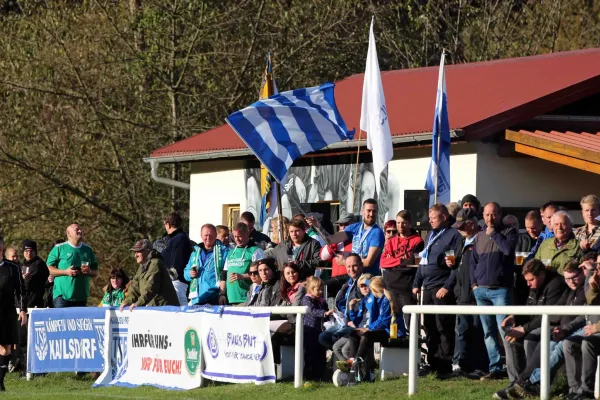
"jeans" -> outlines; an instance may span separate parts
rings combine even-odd
[[[484,333],[484,338],[489,360],[489,372],[500,372],[502,369],[501,355],[500,351],[499,334],[503,334],[501,324],[506,317],[505,315],[480,315],[480,318]],[[495,306],[510,305],[512,288],[502,288],[492,289],[481,287],[477,287],[473,292],[477,305],[488,306],[492,305]]]
[[[334,326],[320,333],[318,340],[319,344],[327,349],[332,349],[334,344],[339,338],[344,337],[351,333],[354,329],[354,328],[347,326],[341,328]]]
[[[53,302],[54,308],[60,308],[79,307],[86,307],[87,302],[85,301],[66,301],[62,296],[58,296],[58,297],[53,299]]]
[[[597,357],[600,353],[600,334],[586,336],[582,329],[565,339],[563,344],[568,383],[570,388],[570,392],[575,392],[589,394],[593,394],[594,391],[595,377],[597,365]]]
[[[550,380],[552,381],[558,371],[562,365],[564,360],[563,340],[557,342],[550,340],[550,353],[549,357],[550,365]],[[541,381],[541,368],[535,368],[532,372],[529,378],[529,381],[534,384]]]

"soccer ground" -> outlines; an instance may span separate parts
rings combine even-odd
[[[92,382],[91,378],[77,378],[72,374],[51,374],[45,377],[40,377],[28,382],[12,374],[6,378],[7,393],[0,393],[0,399],[57,399],[61,400],[78,399],[127,399],[131,400],[152,399],[216,399],[220,400],[239,399],[265,399],[274,400],[282,398],[291,399],[341,399],[345,400],[374,398],[387,400],[407,398],[407,378],[343,388],[337,388],[328,383],[314,383],[309,387],[295,390],[292,383],[281,383],[259,386],[251,385],[211,384],[207,387],[188,391],[167,391],[149,387],[131,388],[91,388]],[[440,381],[429,377],[419,379],[419,393],[410,399],[416,400],[471,399],[491,399],[493,392],[507,385],[507,381],[493,382],[483,382],[466,380]]]

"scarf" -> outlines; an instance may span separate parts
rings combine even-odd
[[[214,270],[216,279],[216,283],[217,289],[219,286],[219,278],[220,272],[223,268],[222,263],[222,250],[225,248],[221,241],[217,240],[214,245],[212,251],[213,252]],[[197,293],[198,289],[198,277],[193,278],[190,284],[190,294]],[[198,266],[198,260],[203,248],[199,246],[199,250],[196,254],[194,264],[192,265]]]

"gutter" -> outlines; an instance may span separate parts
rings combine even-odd
[[[151,165],[151,173],[152,179],[156,182],[189,190],[191,184],[157,176],[160,164],[189,162],[220,159],[249,156],[255,156],[249,148],[243,149],[234,149],[218,150],[194,154],[144,158],[143,161]],[[432,140],[432,133],[429,132],[412,135],[392,136],[392,145],[399,144],[415,144]],[[318,151],[348,149],[353,150],[357,148],[359,140],[353,140],[334,143]],[[462,129],[450,130],[451,139],[455,139],[464,137],[464,132]],[[365,139],[360,139],[361,146],[365,144]]]

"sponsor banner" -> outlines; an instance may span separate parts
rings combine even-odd
[[[230,307],[201,308],[202,322],[200,331],[205,367],[201,374],[206,378],[216,381],[239,383],[246,383],[253,382],[257,384],[274,383],[276,379],[269,328],[270,313],[254,311],[250,308]]]
[[[29,373],[60,372],[102,372],[104,368],[105,319],[106,309],[96,307],[44,309],[30,309],[29,335],[27,364]]]
[[[115,385],[129,387],[143,385],[150,385],[166,389],[192,389],[200,386],[201,378],[200,364],[201,356],[200,338],[198,334],[202,317],[200,313],[180,312],[178,307],[160,309],[138,308],[132,312],[126,311],[122,313],[111,311],[106,324],[112,338],[112,342],[105,351],[108,361],[105,370],[94,386]]]

